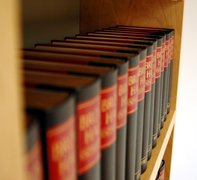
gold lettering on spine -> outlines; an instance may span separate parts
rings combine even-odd
[[[116,124],[117,128],[118,129],[122,127],[126,124],[127,114],[127,107],[128,91],[128,74],[126,73],[118,78],[117,87],[117,120]]]
[[[161,63],[162,56],[161,51],[161,47],[159,47],[157,48],[156,57],[156,67],[155,78],[159,78],[161,73],[161,65],[162,61]]]
[[[65,171],[69,171],[70,167],[73,166],[73,163],[75,160],[74,156],[67,156],[66,158],[62,158],[59,164],[58,165],[59,174],[62,176],[64,176]],[[67,175],[69,179],[74,179],[75,175],[72,173],[71,173]]]
[[[151,80],[152,76],[152,66],[153,56],[151,55],[147,57],[146,63],[146,67],[145,80],[146,78],[145,86],[146,84],[145,91],[147,92],[151,90],[151,84],[152,78]]]
[[[69,134],[67,137],[65,137],[59,141],[55,142],[52,147],[52,158],[54,161],[58,161],[61,158],[69,151],[73,148],[70,146],[69,145],[72,139],[71,138]]]
[[[95,98],[85,102],[79,104],[78,109],[78,174],[80,175],[87,171],[88,170],[93,166],[94,166],[100,157],[100,100],[99,96],[96,96]]]
[[[115,97],[113,96],[111,96],[107,98],[103,100],[102,99],[101,107],[101,111],[104,112],[110,110],[114,105],[114,103],[116,103]]]
[[[107,147],[113,143],[115,141],[116,137],[116,131],[117,113],[117,91],[118,89],[116,85],[115,85],[111,87],[103,90],[101,92],[101,148],[103,149]]]
[[[133,86],[137,83],[138,79],[138,76],[136,75],[131,76],[133,77],[129,77],[133,80],[128,83],[130,83],[130,87],[131,86],[134,88],[130,88],[129,93],[130,93],[130,97],[132,97],[136,95],[138,93],[137,86]],[[128,105],[135,105],[137,103],[137,99],[133,98],[129,98],[131,99],[128,99]]]
[[[76,173],[76,158],[75,160],[76,155],[75,148],[76,150],[75,143],[75,134],[74,130],[75,126],[75,120],[74,116],[72,116],[64,122],[58,125],[53,128],[48,129],[47,134],[47,154],[49,162],[49,175],[52,179],[57,178],[57,179],[61,179],[65,177],[68,177],[68,179],[75,179]]]
[[[118,96],[120,96],[124,95],[127,91],[127,87],[121,84],[118,88]]]

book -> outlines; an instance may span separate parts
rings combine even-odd
[[[168,31],[172,32],[171,33],[170,37],[169,50],[169,56],[168,69],[169,73],[168,80],[168,86],[167,101],[168,101],[167,108],[167,113],[171,112],[170,111],[170,103],[171,91],[172,81],[172,77],[173,61],[173,57],[174,59],[173,55],[174,47],[175,31],[172,29]]]
[[[127,28],[129,29],[123,28],[119,28],[113,27],[115,28],[106,29],[106,33],[109,35],[114,36],[121,35],[123,37],[133,37],[133,36],[140,37],[145,37],[156,38],[158,42],[157,43],[161,44],[161,39],[165,37],[161,34],[155,34],[155,35],[150,32],[146,30],[137,29]],[[162,103],[161,101],[160,103],[156,103],[160,105],[158,106],[155,107],[156,114],[159,111],[161,110],[157,108],[162,108],[160,107]],[[151,150],[151,143],[152,145],[150,138],[149,139],[149,156],[150,158]],[[155,120],[154,126],[158,127],[157,126],[157,121],[161,121],[160,118],[159,120]],[[152,123],[151,121],[150,123],[150,128],[152,132]],[[152,107],[151,111],[151,113],[154,109]],[[99,33],[104,33],[101,31],[99,31]],[[158,97],[157,93],[156,95],[156,99]],[[151,120],[152,121],[153,117],[152,115]],[[154,145],[153,148],[155,146],[155,142],[154,141]],[[153,105],[153,102],[152,104],[151,108]],[[154,140],[155,141],[156,141],[155,137]],[[160,117],[155,118],[157,119]],[[149,136],[151,133],[150,131]],[[158,83],[155,84],[158,85]],[[155,133],[156,132],[152,133],[155,134]],[[161,86],[160,89],[161,91]],[[157,90],[158,92],[158,87]],[[130,36],[131,34],[132,36]],[[157,131],[159,131],[158,129]],[[162,85],[163,87],[163,84]],[[154,90],[154,87],[153,88]],[[155,130],[155,127],[154,128]]]
[[[52,118],[57,116],[62,119],[66,119],[62,113],[66,113],[69,111],[75,112],[76,120],[76,126],[72,129],[75,130],[77,142],[77,147],[74,149],[77,149],[77,171],[78,179],[89,179],[89,177],[94,177],[94,179],[100,179],[100,167],[101,145],[101,138],[100,133],[101,125],[100,96],[100,81],[98,78],[88,77],[79,77],[68,75],[59,75],[48,73],[34,72],[24,71],[25,79],[25,83],[26,87],[36,89],[58,92],[58,94],[64,94],[71,93],[75,94],[76,100],[76,112],[72,107],[64,105],[65,109],[61,108],[61,106],[56,103],[55,110],[60,106],[59,110],[60,110],[56,116],[47,109],[49,112],[48,117]],[[113,146],[116,138],[115,128],[115,124],[113,121],[105,128],[111,128],[109,135],[108,141],[111,146]],[[44,103],[48,102],[40,98],[40,101],[36,101],[36,103]],[[110,160],[113,160],[113,154],[108,154]],[[54,99],[53,96],[47,96],[46,100],[47,99]],[[60,125],[60,130],[57,131],[60,132],[60,137],[62,128]],[[63,162],[62,167],[63,168],[66,163]],[[58,119],[51,122],[54,124]],[[62,158],[59,158],[60,162],[62,163]],[[47,103],[49,107],[52,103]],[[68,158],[65,158],[65,161],[68,161]],[[50,172],[54,171],[49,169],[49,173]],[[60,153],[63,151],[58,151],[56,152]],[[62,104],[64,102],[61,98]],[[115,102],[113,106],[116,106]],[[66,136],[67,138],[70,136]],[[72,150],[73,152],[76,150]]]
[[[157,34],[160,34],[165,35],[166,39],[164,46],[165,45],[164,49],[165,47],[164,68],[164,74],[163,91],[162,95],[163,93],[162,102],[163,102],[162,107],[162,118],[161,127],[163,127],[164,122],[166,119],[168,113],[168,109],[169,93],[170,93],[169,90],[170,89],[169,85],[170,71],[170,65],[172,64],[168,62],[170,62],[169,58],[170,60],[170,49],[171,33],[172,31],[171,30],[167,31],[162,31]]]
[[[164,116],[163,107],[164,106],[163,102],[164,98],[163,100],[164,90],[164,70],[165,54],[165,47],[166,49],[165,45],[166,37],[165,35],[163,39],[164,40],[162,45],[161,54],[161,81],[160,96],[160,101],[159,116],[160,118],[158,122],[158,133],[157,135],[159,138],[160,134],[160,130],[163,126],[163,120]]]
[[[166,36],[165,47],[165,51],[164,66],[164,76],[163,91],[163,104],[162,108],[163,106],[162,113],[163,117],[162,118],[162,122],[161,127],[163,127],[165,119],[166,119],[167,115],[167,109],[168,101],[167,103],[168,99],[167,98],[168,94],[167,96],[168,90],[168,79],[169,73],[168,69],[169,63],[168,64],[169,60],[168,61],[169,57],[169,49],[170,33],[167,33]]]
[[[103,50],[103,51],[107,50],[113,52],[131,53],[138,51],[138,50],[140,50],[134,47],[119,46],[115,45],[117,46],[112,46],[105,44],[107,45],[101,45],[94,43],[96,44],[90,43],[83,43],[82,41],[82,43],[74,41],[75,42],[63,41],[57,41],[53,40],[52,43],[53,45],[61,47],[67,47],[83,49],[87,49],[91,50],[89,49],[96,50]],[[39,47],[39,44],[35,45],[37,46],[38,45]]]
[[[158,44],[162,44],[161,43],[163,36],[161,35],[151,35],[151,33],[147,31],[133,30],[125,30],[117,28],[112,28],[114,29],[106,29],[102,31],[97,31],[97,32],[102,34],[104,33],[106,34],[116,36],[114,35],[119,35],[127,37],[137,37],[141,38],[143,37],[156,38]],[[151,112],[149,134],[149,138],[148,143],[149,141],[148,148],[148,159],[150,159],[152,148],[152,135],[156,133],[154,132],[153,131],[154,113],[157,113],[155,112],[154,112],[155,90],[155,75],[154,76],[153,73],[155,74],[154,70],[154,68],[151,69],[153,69],[152,75],[153,79],[152,87],[151,102]],[[156,58],[156,47],[154,47],[155,51],[154,52],[154,58]],[[157,128],[159,126],[156,123],[157,121],[154,123]],[[157,46],[156,43],[155,46]],[[158,111],[157,108],[156,111]],[[154,67],[154,65],[152,66]],[[164,99],[166,99],[165,97]],[[154,129],[156,129],[155,127]]]
[[[118,50],[111,50],[105,49],[107,50],[100,48],[102,49],[90,49],[82,48],[70,47],[60,46],[52,44],[37,44],[35,48],[37,50],[49,52],[53,52],[67,54],[79,55],[83,55],[97,57],[109,57],[119,59],[127,59],[139,53],[137,50],[134,50],[130,52],[133,54],[131,54],[128,52],[120,52],[121,50],[119,52],[115,52]]]
[[[76,150],[76,139],[75,114],[75,104],[73,96],[65,93],[64,94],[30,89],[25,89],[25,97],[26,111],[29,117],[35,120],[39,125],[40,130],[42,146],[42,158],[44,166],[45,173],[44,174],[45,179],[52,179],[50,180],[63,179],[76,180],[77,178]],[[36,138],[35,132],[36,130],[34,125],[31,133],[29,138]],[[39,172],[39,166],[36,167],[36,172]]]
[[[43,180],[44,178],[43,164],[42,157],[41,140],[40,135],[40,131],[39,127],[38,122],[29,115],[26,113],[25,119],[26,133],[26,138],[25,136],[26,142],[25,140],[26,146],[26,154],[25,159],[26,159],[25,163],[26,165],[27,179],[32,179]]]
[[[128,47],[135,48],[140,48],[140,47],[142,48],[146,46],[146,45],[150,45],[152,44],[148,42],[144,43],[144,46],[140,41],[136,40],[138,41],[132,43],[132,45],[130,41],[129,42],[115,41],[113,40],[111,43],[110,39],[106,38],[94,37],[78,36],[78,38],[66,37],[65,40],[52,40],[52,44],[58,44],[56,45],[64,43],[65,41],[68,42],[73,43],[90,44],[102,45],[106,45],[110,46],[109,45],[113,47],[116,46]]]
[[[150,116],[151,98],[151,92],[149,94],[149,91],[151,91],[151,81],[150,82],[151,77],[152,59],[152,55],[151,55],[153,52],[153,46],[149,48],[149,52],[150,51],[147,58],[146,67],[146,77],[148,77],[145,82],[149,85],[145,86],[146,90],[145,101],[144,100],[145,105],[144,112],[143,125],[142,130],[143,128],[142,145],[142,151],[141,149],[142,154],[142,158],[141,162],[142,166],[142,172],[144,172],[146,168],[148,152],[148,146],[149,128]],[[117,39],[115,38],[123,40],[125,39],[129,39],[128,37],[120,36],[113,35],[107,34],[88,33],[88,36],[103,37],[114,37],[112,38]],[[139,148],[136,152],[140,152]],[[138,140],[137,139],[138,145],[140,140]],[[140,138],[142,137],[140,136],[136,136]],[[140,38],[135,37],[137,38],[135,39],[140,39]],[[139,114],[141,115],[142,113],[140,112]],[[141,39],[145,39],[146,38],[141,38]],[[138,119],[138,123],[140,122]],[[150,42],[152,39],[150,40],[149,38]],[[138,172],[140,172],[139,169]],[[85,37],[87,36],[82,36]],[[138,164],[137,162],[136,164]],[[139,175],[138,176],[139,178]]]
[[[82,39],[85,40],[91,40],[104,41],[108,41],[112,43],[123,43],[121,42],[127,43],[139,45],[141,44],[142,45],[151,45],[154,41],[153,39],[152,43],[150,39],[144,39],[143,42],[141,42],[142,40],[138,38],[137,37],[132,39],[133,38],[129,38],[125,39],[127,38],[124,39],[124,37],[114,37],[106,36],[102,36],[102,34],[98,36],[94,35],[76,35],[76,38],[82,40]],[[67,40],[67,37],[66,38]]]
[[[146,124],[145,126],[147,127],[145,132],[146,132],[144,136],[145,140],[146,139],[144,143],[145,145],[145,147],[143,149],[146,149],[142,152],[145,152],[143,153],[143,161],[141,162],[144,162],[144,159],[147,159],[146,157],[144,158],[145,155],[144,154],[147,154],[148,145],[146,146],[146,145],[148,142],[148,138],[147,133],[148,135],[148,130],[149,130],[147,126],[149,125],[147,124],[149,124],[147,120],[144,120]],[[144,105],[140,106],[139,111],[140,116],[139,119],[141,120],[138,120],[139,126],[138,124],[139,130],[138,129],[139,134],[136,136],[139,137],[141,140],[141,136],[138,135],[141,134],[142,132],[142,127],[143,129],[142,125],[143,126],[141,121],[143,121],[143,115],[141,114],[143,114],[142,110],[143,112],[142,108],[143,110],[143,106]],[[137,152],[136,150],[136,152],[140,154],[141,151],[138,149],[140,149],[142,148],[138,148]],[[131,169],[129,166],[128,170],[129,168],[129,172],[131,172],[132,167]],[[137,141],[139,146],[140,146],[139,140]],[[137,48],[138,47],[133,45],[133,47]],[[146,107],[148,107],[149,110],[150,105]],[[132,174],[133,173],[128,173],[128,174]],[[145,111],[148,112],[149,114],[149,111]],[[145,163],[143,164],[146,164],[146,160]],[[131,45],[130,47],[132,47]],[[147,115],[146,117],[148,117]],[[129,179],[131,179],[130,177]],[[139,50],[139,47],[138,48]]]
[[[173,55],[173,49],[174,35],[174,31],[175,33],[174,29],[168,28],[158,28],[146,27],[126,26],[120,25],[122,26],[117,26],[120,28],[125,30],[129,29],[133,29],[138,30],[148,31],[152,34],[156,34],[165,33],[166,34],[170,33],[170,43],[169,47],[170,51],[169,50],[170,55],[169,55],[171,60],[173,56],[172,53]],[[172,74],[171,76],[172,67],[172,63],[170,60],[169,64],[168,77],[168,85],[166,86],[168,86],[167,90],[168,88],[167,95],[168,102],[167,109],[167,113],[169,113],[170,107],[170,96],[171,86],[171,82]]]
[[[107,56],[109,53],[114,56],[121,57],[126,56],[124,57],[128,58],[129,66],[128,79],[132,79],[137,76],[138,72],[138,62],[140,51],[144,54],[146,52],[144,47],[138,48],[132,48],[128,47],[126,52],[121,51],[125,49],[127,49],[118,46],[109,48],[109,46],[94,46],[96,50],[89,49],[88,51],[79,45],[77,46],[81,47],[80,50],[75,47],[75,51],[78,55],[78,53],[89,55],[87,54],[95,54],[95,56],[99,54],[102,55],[108,53]],[[129,83],[128,90],[128,100],[128,120],[129,126],[128,133],[130,133],[136,134],[136,128],[134,128],[136,123],[134,120],[136,120],[136,116],[130,116],[130,114],[136,113],[137,109],[137,89],[133,90],[133,84],[128,82]],[[126,144],[122,144],[124,143],[120,141],[117,142],[121,142],[117,144],[117,157],[116,178],[119,179],[125,179],[125,153],[122,152],[125,151]],[[68,48],[65,46],[59,46],[55,45],[51,46],[47,45],[38,45],[35,47],[42,50],[46,50],[53,49],[53,47],[55,47],[55,51],[62,52],[66,52],[71,53],[68,51],[72,48]],[[132,145],[132,147],[130,143],[129,146],[131,148],[129,153],[130,157],[128,160],[130,164],[131,168],[134,168],[134,159],[130,152],[134,153],[133,149],[135,148],[134,143],[135,140],[130,138],[135,138],[136,136],[131,137],[130,134],[127,135],[130,137],[129,144],[131,141]],[[142,133],[142,128],[140,125],[140,133]],[[144,111],[142,110],[144,109],[140,108],[140,112]],[[120,156],[120,154],[124,154],[124,156]],[[128,169],[130,173],[132,169]],[[132,123],[129,122],[133,120],[134,122]],[[74,52],[73,47],[72,52],[73,53]],[[113,53],[117,51],[119,53]],[[135,95],[131,95],[129,94],[134,94]],[[90,43],[89,46],[91,46]],[[133,173],[130,174],[133,175]]]
[[[158,28],[146,27],[126,26],[120,25],[122,26],[118,26],[119,28],[120,29],[125,31],[129,30],[136,31],[136,30],[139,31],[148,32],[152,35],[164,34],[170,37],[169,42],[168,48],[169,50],[169,56],[171,56],[171,51],[173,46],[171,46],[174,33],[174,29],[166,28]],[[171,75],[170,71],[171,67],[171,64],[170,61],[167,69],[168,78],[167,79],[167,89],[166,87],[167,91],[166,94],[168,103],[167,108],[167,113],[169,113],[169,109],[170,103],[169,104],[170,98],[170,91],[171,87],[170,86],[171,82],[170,84]],[[164,121],[166,117],[166,112],[164,115]],[[114,28],[115,27],[112,27],[112,31]]]
[[[138,113],[140,114],[139,119],[141,120],[138,120],[139,125],[137,126],[139,127],[138,130],[139,128],[138,133],[140,133],[136,136],[139,137],[141,140],[141,136],[138,135],[141,134],[142,134],[143,130],[142,132],[143,126],[143,115],[144,107],[142,107],[145,105],[142,105],[141,107],[140,105],[139,111]],[[144,145],[145,143],[145,147],[144,149],[143,147],[145,153],[144,154],[143,153],[143,159],[147,159],[148,158],[144,158],[144,155],[145,154],[147,154],[148,145],[147,146],[146,144],[148,144],[148,137],[147,134],[148,134],[148,130],[149,130],[147,126],[149,125],[147,124],[149,124],[147,120],[144,120],[146,124],[146,128],[147,127],[145,132],[146,132],[144,136],[146,139]],[[134,173],[130,173],[132,172],[131,170],[134,165],[130,166],[132,167],[128,167],[128,171],[129,173],[126,174],[130,174],[132,175]],[[136,151],[139,155],[137,156],[141,156],[140,153],[142,151],[138,150],[141,149],[142,148],[137,148],[139,149]],[[140,48],[138,45],[138,51],[143,48],[145,48],[141,46]],[[97,47],[101,47],[103,50],[103,46],[99,46],[97,44]],[[139,140],[137,141],[139,146],[140,146]],[[134,44],[133,47],[137,48],[137,44],[136,47]],[[91,45],[86,43],[85,45],[89,45],[89,46]],[[121,48],[117,46],[116,46],[116,48]],[[150,105],[146,107],[148,107],[149,110]],[[60,43],[63,44],[64,44],[64,42]],[[111,47],[112,48],[116,49],[113,47],[115,46]],[[130,156],[128,157],[132,157],[134,156]],[[149,114],[149,111],[145,111],[148,112]],[[140,161],[141,163],[141,160],[137,160]],[[94,47],[96,47],[95,44]],[[106,46],[106,45],[104,46],[105,48]],[[132,47],[131,45],[130,47]],[[119,50],[118,52],[120,52]],[[128,132],[130,132],[129,130]],[[139,157],[138,159],[140,159]],[[131,160],[130,162],[132,162]],[[129,175],[127,175],[129,176],[131,175]],[[130,177],[129,179],[131,179]],[[145,155],[146,156],[148,155]],[[146,162],[145,163],[146,165]]]
[[[92,53],[88,54],[82,52],[82,56],[90,56],[97,58],[113,59],[114,58],[121,59],[124,61],[126,61],[128,54],[132,53],[136,53],[133,51],[138,51],[138,49],[149,46],[152,44],[153,45],[153,49],[152,54],[153,54],[151,74],[153,74],[154,73],[153,64],[154,55],[156,44],[152,43],[150,39],[162,39],[163,41],[163,37],[166,36],[166,32],[160,32],[155,30],[148,33],[148,31],[144,30],[144,32],[138,33],[137,34],[134,30],[132,37],[134,35],[139,36],[139,37],[135,39],[137,43],[130,41],[129,37],[129,41],[123,42],[118,39],[114,38],[109,39],[113,41],[112,42],[107,42],[107,40],[102,38],[91,39],[75,38],[77,39],[69,38],[65,41],[66,42],[60,41],[57,42],[53,41],[53,44],[55,44],[55,47],[64,46],[71,48],[77,48],[82,46],[84,49],[88,48],[92,50],[96,49],[96,54]],[[157,131],[160,131],[160,128],[162,124],[163,123],[167,113],[166,108],[168,104],[167,103],[167,98],[170,96],[167,94],[169,91],[168,86],[170,85],[169,80],[170,77],[165,75],[165,70],[169,68],[165,63],[169,64],[169,60],[167,60],[166,56],[170,56],[170,52],[166,50],[170,49],[170,39],[168,45],[166,45],[166,41],[164,42],[165,48],[162,53],[163,57],[166,57],[162,60],[164,72],[162,88],[159,90],[164,92],[160,92],[160,111],[159,111],[161,119],[160,118],[160,123],[161,125],[158,125],[158,127]],[[153,84],[155,78],[151,75],[151,96],[150,101],[152,105],[151,104],[150,111],[150,118],[148,138],[148,156],[150,159],[151,149],[152,151],[151,145],[151,141],[154,145],[154,143],[150,140],[151,128],[154,124],[153,122],[151,126],[151,121],[155,115],[154,109],[153,105],[155,100],[153,98],[157,99],[152,95],[156,95],[156,90],[154,94],[153,92],[154,86],[154,82]],[[124,32],[119,32],[118,36],[125,36],[128,38],[130,35],[130,33]],[[142,36],[146,36],[143,45],[143,40],[139,40]],[[110,56],[107,51],[110,51],[116,54],[114,55]],[[104,51],[104,56],[97,52],[101,50]],[[42,49],[43,52],[48,52],[50,51],[46,50]],[[57,53],[64,54],[63,50]],[[72,51],[71,54],[70,54],[66,52],[67,55],[72,55]],[[117,42],[115,41],[113,42],[114,39],[118,40]],[[144,108],[144,112],[145,110],[147,108]],[[110,46],[109,48],[110,44],[111,43],[111,48]],[[55,54],[57,52],[55,51],[54,51]],[[91,45],[89,44],[93,44],[93,46]],[[142,170],[143,172],[143,168],[142,166]],[[64,44],[66,43],[67,45]],[[121,53],[123,54],[118,54]],[[156,87],[156,82],[155,85]]]
[[[25,62],[25,68],[29,70],[43,71],[52,72],[63,74],[79,75],[86,76],[99,76],[101,79],[101,85],[102,87],[101,94],[104,94],[104,92],[111,88],[115,85],[113,80],[116,76],[115,69],[103,67],[97,67],[87,66],[68,64],[57,63],[53,63],[34,61],[29,60]],[[121,164],[125,164],[126,154],[126,143],[127,115],[127,110],[128,88],[128,76],[126,72],[125,74],[118,79],[117,83],[117,107],[117,123],[116,121],[117,127],[117,132],[116,151],[117,149],[116,158],[116,162],[118,162],[121,166]],[[123,174],[125,167],[125,166],[123,166],[121,171]]]
[[[118,90],[117,85],[118,81],[117,80],[117,71],[115,68],[99,67],[88,66],[72,64],[58,63],[42,62],[44,61],[27,60],[29,61],[25,61],[25,69],[33,71],[50,72],[56,74],[65,74],[78,76],[78,77],[82,76],[87,76],[100,77],[101,81],[101,110],[104,109],[109,109],[109,103],[107,102],[108,98],[110,101],[110,92],[115,89],[114,88]],[[127,107],[127,94],[127,76],[121,76],[121,80],[120,78],[119,81],[118,87],[125,88],[126,88],[126,91],[125,91],[117,97],[117,103],[118,107],[117,112],[117,116],[119,116],[116,121],[117,127],[117,140],[116,145],[121,142],[125,147],[126,141],[126,137],[123,135],[126,134],[126,129]],[[105,118],[107,122],[107,116],[111,116],[113,117],[116,112],[109,112],[103,113],[106,111],[102,110],[102,115],[106,117],[101,118],[104,122]],[[123,156],[124,158],[125,152],[123,151],[118,151],[120,152],[116,154],[116,159]],[[101,161],[105,169],[108,165],[106,161],[106,160],[101,157]],[[103,152],[109,146],[104,143],[100,145]],[[104,135],[101,130],[101,136],[103,137],[102,141],[106,141],[104,137]],[[104,127],[104,125],[101,126]]]
[[[121,138],[118,138],[118,143],[119,141],[117,148],[117,163],[118,167],[117,168],[117,175],[115,175],[120,177],[120,179],[124,178],[125,170],[125,163],[126,155],[125,157],[126,149],[126,141],[121,141],[121,139],[124,138],[125,140],[127,134],[122,132],[126,132],[126,126],[125,126],[123,131],[119,133],[118,134],[119,136],[117,137],[123,137]],[[128,111],[128,116],[127,121],[130,125],[131,124],[130,121],[134,121],[132,122],[135,123],[137,122],[137,117],[135,116],[129,116],[132,114],[137,110],[137,103],[136,105],[134,100],[133,102],[133,98],[136,98],[134,93],[134,95],[133,97],[129,96],[129,100]],[[135,54],[132,59],[130,54],[130,58],[128,58],[129,62],[129,72],[131,72],[138,67],[138,63],[139,55]],[[136,79],[136,73],[138,72],[138,68],[136,72],[136,69],[131,75],[130,73],[129,78],[133,78],[133,75]],[[136,132],[136,129],[133,127],[130,127],[134,130],[129,132],[134,133]],[[98,51],[95,55],[99,53],[102,57],[103,51]],[[120,89],[121,92],[124,88],[121,84]],[[130,148],[134,149],[135,147],[132,143],[132,147],[131,145]],[[131,86],[133,86],[131,83],[128,88],[130,91]],[[134,153],[133,149],[129,152]],[[120,57],[125,54],[121,54],[121,56],[119,55]],[[123,80],[123,82],[126,81],[122,79],[120,82]],[[109,53],[113,55],[113,53],[111,52]],[[136,91],[135,93],[137,93]],[[132,105],[131,103],[132,101]],[[135,135],[134,137],[136,137]],[[133,164],[132,166],[134,166]],[[108,61],[109,63],[109,60]],[[133,162],[133,159],[132,160]]]

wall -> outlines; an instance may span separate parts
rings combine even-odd
[[[39,43],[49,43],[53,39],[62,39],[66,36],[73,36],[79,33],[79,9],[80,1],[78,0],[67,1],[63,0],[41,0],[43,1],[37,0],[22,0],[22,5],[21,11],[22,9],[22,31],[23,47],[28,48],[34,47],[34,44]]]
[[[184,15],[183,28],[181,57],[180,66],[179,83],[177,107],[177,115],[175,131],[174,144],[173,152],[172,169],[172,180],[197,180],[197,174],[196,170],[197,166],[197,120],[196,116],[197,112],[197,62],[196,55],[197,51],[196,47],[197,37],[197,1],[189,0],[185,0]]]

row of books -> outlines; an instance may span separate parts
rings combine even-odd
[[[147,162],[151,157],[152,149],[156,146],[160,131],[170,110],[170,92],[171,86],[174,33],[173,29],[126,26],[119,26],[102,29],[95,32],[68,37],[63,40],[53,40],[48,44],[36,44],[35,48],[22,50],[23,67],[27,118],[27,140],[28,174],[35,179],[68,180],[82,179],[87,180],[138,180],[147,167]]]

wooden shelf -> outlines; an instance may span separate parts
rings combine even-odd
[[[18,49],[24,44],[33,44],[32,39],[36,38],[36,43],[38,38],[39,42],[45,42],[49,40],[48,37],[53,38],[60,38],[59,33],[67,31],[67,23],[72,22],[69,32],[73,32],[73,27],[75,33],[82,32],[93,31],[97,29],[112,26],[119,24],[158,27],[167,27],[175,29],[174,60],[173,60],[171,104],[172,109],[176,109],[177,88],[179,69],[179,62],[181,42],[182,27],[184,0],[121,0],[123,1],[115,0],[75,0],[70,4],[73,10],[67,5],[58,4],[55,0],[51,0],[48,7],[48,11],[43,12],[43,8],[37,12],[37,4],[40,8],[39,0],[29,2],[22,0],[22,4],[19,0],[0,1],[0,19],[3,23],[0,36],[0,48],[2,51],[0,57],[0,62],[2,66],[0,66],[0,120],[1,118],[0,129],[1,133],[0,140],[0,158],[2,163],[0,163],[0,179],[12,179],[21,180],[25,179],[24,158],[24,141],[23,116],[22,112],[23,108],[22,89],[21,90],[22,78],[20,73],[21,67],[20,55]],[[146,171],[142,176],[142,180],[155,180],[156,175],[162,159],[166,161],[165,179],[170,180],[170,175],[171,159],[173,140],[173,136],[175,121],[175,110],[171,111],[161,132],[161,134],[154,149]],[[54,27],[50,32],[46,31],[49,27]],[[32,10],[32,4],[32,2],[36,11]],[[25,22],[22,27],[20,20]],[[44,2],[43,7],[48,6]],[[55,16],[55,21],[49,21],[54,18]],[[54,8],[56,13],[54,17]],[[38,28],[37,24],[42,26]],[[33,32],[35,36],[31,36]],[[73,4],[78,6],[72,6]]]
[[[24,143],[22,105],[21,76],[20,69],[21,65],[19,52],[18,49],[20,42],[19,11],[19,1],[7,0],[5,1],[0,1],[0,22],[2,23],[0,33],[0,73],[0,143],[0,179],[5,180],[24,180],[25,175],[24,166]]]
[[[175,116],[176,112],[175,111],[171,111],[168,116],[163,128],[161,131],[160,137],[158,138],[157,142],[157,146],[153,149],[151,159],[148,161],[147,170],[142,174],[141,179],[144,180],[155,180],[157,175],[158,170],[161,162],[164,156],[165,152],[168,147],[168,143],[171,136],[172,134],[173,136],[173,130],[175,123]]]

